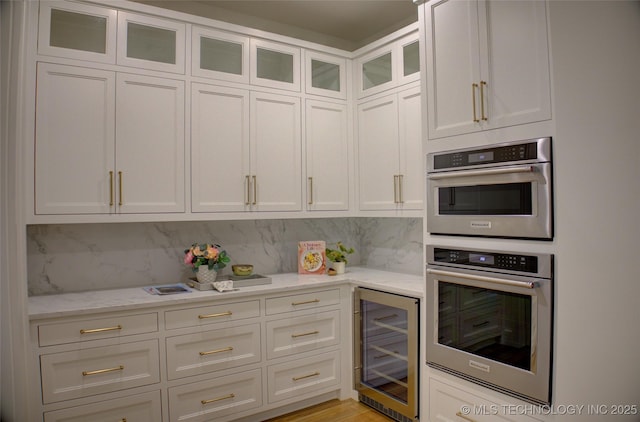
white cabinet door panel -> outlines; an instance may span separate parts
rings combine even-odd
[[[311,100],[307,100],[305,117],[306,125],[307,190],[307,210],[347,210],[349,206],[349,162],[347,110],[347,105]]]
[[[398,102],[396,94],[362,104],[358,108],[358,121],[359,191],[360,210],[375,210],[394,209],[396,205],[397,191],[396,186],[399,162],[398,141]]]
[[[38,88],[36,104],[35,179],[35,214],[93,214],[110,212],[110,171],[113,173],[115,145],[115,76],[113,72],[44,63],[38,65]]]
[[[116,127],[117,138],[116,161],[118,184],[118,202],[121,213],[169,212],[184,212],[185,195],[184,190],[184,148],[184,82],[176,80],[155,78],[128,74],[118,74],[117,82]]]
[[[398,96],[399,102],[399,115],[400,171],[399,190],[398,194],[402,209],[406,210],[413,209],[418,210],[423,209],[424,187],[425,180],[423,155],[422,150],[422,132],[421,91],[420,87],[400,92]]]
[[[243,211],[248,207],[249,198],[247,178],[250,174],[249,91],[212,86],[201,84],[192,84],[192,155],[191,164],[192,208],[193,212]]]
[[[272,94],[258,93],[251,93],[251,138],[254,143],[253,150],[255,154],[251,159],[252,172],[255,177],[253,181],[253,204],[256,211],[302,211],[301,188],[302,183],[301,154],[301,105],[300,98]]]

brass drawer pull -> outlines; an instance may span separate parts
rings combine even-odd
[[[399,316],[396,314],[393,314],[385,316],[382,317],[374,318],[374,321],[382,321],[384,320],[397,318]]]
[[[250,175],[246,175],[245,177],[246,189],[246,198],[245,205],[247,206],[251,205],[250,198],[251,194],[250,193],[251,182],[250,181]]]
[[[313,179],[312,177],[308,177],[309,187],[309,196],[308,205],[313,205]]]
[[[464,415],[461,411],[457,411],[456,414],[456,416],[467,421],[472,422],[476,422],[475,420],[468,417]]]
[[[205,400],[201,400],[201,404],[204,405],[223,400],[235,398],[235,394],[232,393],[225,396],[217,398]]]
[[[103,332],[119,330],[123,329],[121,325],[117,325],[117,326],[101,328],[91,329],[80,329],[80,334],[87,334]]]
[[[307,304],[318,303],[321,301],[318,299],[314,299],[312,300],[300,302],[292,302],[291,305],[293,306],[297,306]]]
[[[199,353],[200,356],[202,356],[219,353],[230,351],[234,350],[233,349],[233,347],[228,347],[220,349],[210,351],[200,352]]]
[[[257,176],[255,175],[252,176],[253,184],[253,198],[252,205],[257,205]]]
[[[83,376],[87,376],[101,374],[111,372],[120,371],[124,370],[124,366],[123,365],[119,365],[118,367],[109,368],[97,370],[89,371],[83,371],[82,374]]]
[[[213,318],[218,317],[227,316],[231,316],[232,314],[232,312],[231,311],[227,311],[225,312],[212,314],[204,315],[198,315],[198,318],[201,319]]]
[[[294,338],[306,336],[312,335],[319,334],[319,331],[317,330],[313,331],[299,334],[292,334],[291,337]]]
[[[308,378],[316,376],[318,376],[321,374],[317,371],[311,374],[295,377],[292,378],[293,381],[297,381]]]

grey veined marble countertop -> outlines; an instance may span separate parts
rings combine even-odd
[[[272,279],[272,284],[242,287],[234,291],[225,292],[193,290],[189,293],[158,296],[148,293],[141,287],[39,296],[33,296],[28,299],[29,316],[31,320],[88,314],[103,312],[120,311],[176,304],[184,304],[243,297],[252,295],[294,291],[311,287],[330,287],[335,285],[350,284],[420,298],[424,296],[424,280],[422,276],[377,270],[360,267],[348,267],[345,274],[336,276],[320,275],[302,275],[293,273],[266,275]]]

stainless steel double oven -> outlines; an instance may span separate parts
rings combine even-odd
[[[531,240],[553,240],[553,227],[551,138],[546,137],[429,154],[427,158],[427,207],[426,224],[431,240],[444,234],[440,245],[426,245],[426,362],[430,366],[533,403],[550,404],[551,398],[554,298],[554,255],[546,253],[531,252]],[[465,236],[508,239],[495,243],[507,244],[514,250],[479,249],[459,238]],[[455,246],[444,245],[447,235],[456,236]],[[495,241],[487,239],[472,245],[489,245]],[[538,251],[546,249],[537,245],[534,249]]]

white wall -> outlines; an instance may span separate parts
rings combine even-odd
[[[556,405],[640,404],[640,267],[636,266],[640,259],[640,34],[640,1],[564,1],[552,0],[550,4],[551,39],[555,104],[556,135],[554,141],[557,258],[555,388],[554,401]],[[639,421],[640,416],[589,415],[584,413],[573,418],[563,417],[558,419],[605,421]]]

